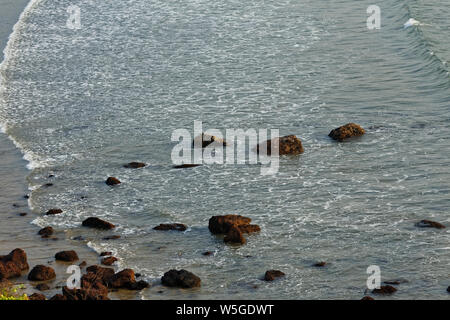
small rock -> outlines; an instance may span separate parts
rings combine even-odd
[[[202,255],[207,256],[213,255],[213,252],[209,251],[205,251],[207,252],[203,252]]]
[[[394,287],[389,285],[384,285],[386,286],[381,286],[380,288],[376,289],[373,290],[372,293],[377,294],[384,294],[382,295],[392,294],[396,292],[398,290]]]
[[[137,278],[141,277],[141,274],[139,273],[135,273],[135,277]]]
[[[6,256],[0,256],[0,280],[18,277],[22,274],[22,271],[28,270],[29,266],[27,262],[27,256],[24,250],[19,248],[12,251]]]
[[[313,265],[315,267],[323,267],[327,265],[327,263],[322,261],[320,262],[318,262]]]
[[[49,187],[53,186],[53,183],[47,183],[42,186],[44,187]]]
[[[72,250],[68,251],[62,251],[55,254],[55,259],[58,261],[72,262],[78,260],[79,260],[79,258],[76,252]]]
[[[108,256],[112,255],[112,252],[106,251],[105,252],[101,252],[100,255],[101,256]]]
[[[49,299],[52,301],[62,301],[67,300],[67,298],[61,294],[57,294],[55,295],[51,298]]]
[[[28,195],[24,195],[24,199],[29,199],[31,197]]]
[[[244,238],[242,233],[239,228],[240,227],[232,226],[229,231],[224,238],[224,242],[227,243],[240,244],[244,244],[246,243],[246,239]]]
[[[38,231],[38,235],[41,235],[43,237],[48,237],[52,235],[53,235],[54,231],[54,229],[52,227],[48,226],[44,228],[42,228],[42,229]]]
[[[186,168],[190,168],[200,166],[200,164],[183,164],[181,165],[177,165],[173,166],[173,168],[178,169]]]
[[[340,142],[344,141],[346,139],[354,137],[361,136],[365,134],[365,130],[360,126],[354,123],[349,123],[345,125],[340,127],[333,130],[329,133],[329,137]]]
[[[187,228],[187,226],[183,224],[178,223],[174,223],[172,224],[161,224],[158,226],[154,227],[154,230],[167,231],[171,230],[180,231],[185,231]]]
[[[375,299],[369,296],[365,296],[360,300],[373,300]]]
[[[120,289],[118,288],[134,289],[135,287],[135,282],[136,284],[134,272],[132,269],[125,269],[115,274],[108,279],[108,287],[115,288]]]
[[[146,166],[146,164],[141,162],[131,162],[129,163],[124,165],[125,168],[130,168],[134,169],[141,168]]]
[[[120,180],[116,179],[118,178],[113,177],[109,177],[106,181],[106,184],[112,186],[112,185],[116,185],[121,183]]]
[[[24,212],[23,213],[19,213],[19,216],[25,216],[28,214]]]
[[[46,300],[46,298],[43,294],[37,293],[33,293],[32,295],[28,296],[28,299],[31,300]]]
[[[294,135],[290,135],[288,136],[280,137],[261,143],[256,147],[256,151],[258,154],[267,155],[275,154],[284,155],[298,155],[304,152],[304,148],[303,148],[301,140]],[[278,148],[276,145],[278,142]]]
[[[209,225],[208,227],[211,233],[216,234],[227,234],[232,226],[237,226],[237,227],[249,225],[252,220],[250,218],[244,217],[240,215],[225,215],[223,216],[214,216],[209,219]]]
[[[61,209],[51,209],[47,211],[46,214],[47,215],[54,215],[59,214],[63,212]]]
[[[269,270],[267,271],[266,272],[264,278],[265,281],[272,281],[278,278],[286,276],[284,275],[286,274],[278,270]]]
[[[434,221],[428,220],[421,220],[420,222],[416,223],[417,228],[418,227],[427,228],[433,228],[442,229],[446,227],[440,223]]]
[[[28,280],[35,281],[45,281],[50,280],[55,278],[56,276],[54,269],[50,267],[42,265],[36,265],[31,271],[28,276]]]
[[[162,285],[170,287],[189,288],[200,287],[201,283],[201,279],[197,276],[190,272],[185,270],[170,270],[164,274],[164,275],[161,279]]]
[[[102,239],[104,240],[116,240],[121,238],[121,236],[119,235],[109,235],[111,236],[107,236]]]
[[[90,217],[85,220],[82,223],[83,226],[93,228],[104,230],[109,230],[115,228],[115,224],[114,226],[113,224],[98,218],[94,217]]]
[[[450,285],[447,289],[447,293],[448,291],[450,294]]]
[[[228,144],[227,143],[224,139],[214,136],[208,134],[202,133],[202,134],[194,138],[192,143],[192,147],[194,148],[198,147],[205,148],[210,145],[215,146],[225,146]]]
[[[114,262],[118,261],[118,259],[112,256],[104,258],[103,258],[101,262],[104,265],[111,266]]]
[[[50,289],[50,287],[46,284],[38,284],[35,288],[40,291],[45,291]]]

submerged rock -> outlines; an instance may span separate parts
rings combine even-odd
[[[384,295],[391,294],[395,293],[398,290],[394,287],[389,285],[385,285],[383,286],[379,286],[381,287],[377,289],[373,289],[372,293],[376,294],[380,294]]]
[[[51,209],[46,212],[46,215],[54,215],[59,214],[63,212],[61,209],[55,208],[53,209]]]
[[[174,270],[174,269],[165,273],[161,279],[162,285],[170,287],[188,288],[201,287],[201,279],[197,276],[189,271],[183,270]]]
[[[68,251],[62,251],[55,254],[55,259],[58,261],[72,262],[78,260],[79,260],[79,258],[76,252],[72,250]]]
[[[24,250],[17,248],[9,253],[9,254],[4,256],[0,256],[0,280],[7,279],[15,277],[19,277],[22,273],[22,271],[28,270],[29,266],[27,260],[27,256]]]
[[[141,162],[131,162],[129,163],[124,165],[125,168],[130,168],[134,169],[141,168],[146,166],[146,164]]]
[[[193,148],[198,147],[205,148],[210,145],[215,146],[226,146],[227,144],[225,140],[221,138],[203,133],[202,134],[194,138],[192,144]]]
[[[180,231],[185,231],[187,228],[187,226],[183,224],[178,223],[174,223],[172,224],[160,224],[160,225],[153,228],[154,230],[167,231],[171,230]]]
[[[115,225],[106,221],[103,220],[96,217],[90,217],[85,220],[82,223],[83,226],[93,228],[104,230],[109,230],[115,228]]]
[[[365,130],[360,126],[354,123],[349,123],[333,130],[329,133],[329,137],[340,142],[341,142],[349,138],[365,135]]]
[[[50,280],[55,278],[56,276],[54,269],[50,267],[42,265],[36,265],[31,271],[28,276],[28,280],[35,281],[45,281]]]
[[[429,228],[435,228],[440,229],[447,228],[442,224],[434,221],[428,220],[422,220],[414,225],[418,226],[416,227]]]
[[[54,229],[52,227],[48,226],[44,228],[42,228],[42,229],[38,231],[38,235],[40,235],[44,238],[48,237],[52,235],[53,235],[54,231]]]
[[[108,185],[113,186],[111,185],[116,185],[121,183],[121,181],[114,177],[109,177],[106,181],[105,183]]]
[[[278,278],[286,276],[284,275],[286,274],[281,271],[277,270],[269,270],[267,271],[266,272],[264,278],[265,281],[272,281]]]
[[[260,143],[256,148],[256,152],[265,155],[279,154],[280,155],[298,155],[304,152],[304,148],[303,148],[301,140],[294,135],[288,135],[290,136],[285,136],[272,139],[265,142]],[[278,141],[278,147],[275,146]]]

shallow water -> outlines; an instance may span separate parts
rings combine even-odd
[[[448,225],[450,85],[447,63],[450,59],[448,12],[450,1],[431,6],[418,1],[381,1],[382,29],[369,31],[366,27],[368,1],[256,1],[217,3],[206,1],[162,1],[80,2],[82,29],[73,30],[66,28],[67,7],[75,1],[37,1],[25,16],[9,45],[1,73],[3,78],[0,113],[0,122],[24,153],[31,171],[28,181],[33,190],[30,202],[38,226],[51,225],[67,232],[68,237],[85,236],[84,243],[97,250],[113,250],[121,265],[141,271],[156,286],[142,292],[142,298],[313,299],[359,299],[364,293],[368,265],[380,265],[383,280],[406,279],[392,299],[448,299],[449,231],[421,230],[413,226],[416,221],[429,218]],[[281,135],[294,134],[302,139],[306,152],[299,157],[282,157],[278,175],[262,176],[258,165],[209,165],[186,170],[171,169],[172,131],[184,127],[192,132],[194,120],[202,121],[205,128],[279,128]],[[263,228],[260,234],[249,236],[247,246],[229,247],[207,230],[209,217],[230,213],[246,215]],[[171,268],[186,268],[203,278],[201,290],[162,290],[157,280]],[[326,137],[330,130],[348,122],[360,123],[368,132],[363,138],[338,144]],[[115,223],[121,240],[102,241],[106,233],[80,229],[82,219],[94,215]],[[191,227],[185,233],[153,231],[155,224],[178,221]],[[266,269],[283,269],[288,277],[270,284],[259,281]],[[121,168],[128,161],[145,161],[150,166],[136,170]],[[59,206],[66,213],[55,217],[40,216],[44,211]],[[429,25],[403,29],[403,24],[412,17]],[[103,183],[107,176],[117,176],[123,184],[112,188]],[[329,265],[322,269],[310,267],[315,261],[327,261]],[[203,257],[202,251],[215,251],[214,257]]]

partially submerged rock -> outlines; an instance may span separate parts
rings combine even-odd
[[[146,164],[141,162],[131,162],[129,163],[124,165],[125,168],[130,168],[134,169],[141,168],[146,166]]]
[[[47,284],[43,283],[42,284],[38,284],[35,288],[40,291],[46,291],[50,289],[50,288]]]
[[[200,166],[200,164],[183,164],[181,165],[177,165],[173,166],[173,168],[178,169],[186,168],[190,168]]]
[[[107,236],[102,239],[104,240],[116,240],[121,238],[121,236],[119,235],[109,235],[111,236]]]
[[[36,265],[31,271],[28,276],[28,280],[35,281],[45,281],[54,279],[56,276],[54,269],[50,267],[42,265]]]
[[[375,299],[369,296],[365,296],[360,300],[364,300],[362,301],[367,300],[373,300]]]
[[[272,281],[278,278],[286,276],[284,275],[286,274],[279,270],[270,270],[266,271],[264,278],[265,281]]]
[[[243,237],[243,233],[242,232],[238,226],[232,225],[227,234],[225,235],[224,240],[225,243],[240,244],[244,244],[246,243],[246,239]]]
[[[333,130],[329,133],[329,137],[340,142],[353,137],[361,136],[365,134],[365,130],[360,126],[354,123],[349,123]]]
[[[321,262],[317,262],[312,265],[315,267],[323,267],[327,265],[327,263],[323,261],[319,261]]]
[[[161,279],[162,284],[169,287],[188,288],[201,287],[201,279],[197,276],[189,271],[183,270],[174,270],[174,269],[165,273]]]
[[[167,231],[171,230],[180,231],[185,231],[187,228],[187,226],[183,224],[177,223],[173,223],[171,224],[161,224],[158,226],[154,227],[154,230]]]
[[[105,252],[101,252],[100,255],[101,256],[108,256],[112,255],[112,252],[108,251],[103,251]]]
[[[28,296],[28,299],[31,300],[36,300],[41,301],[46,300],[46,298],[43,294],[37,293],[33,293],[32,295]]]
[[[108,177],[108,178],[105,183],[108,185],[112,186],[115,185],[120,184],[121,182],[120,180],[114,177]]]
[[[104,230],[109,230],[115,228],[115,225],[106,221],[103,220],[96,217],[90,217],[85,220],[82,223],[83,226],[93,228]]]
[[[447,228],[442,224],[434,221],[428,220],[421,220],[420,222],[416,223],[417,228],[418,227],[427,228],[435,228],[440,229]]]
[[[383,285],[385,286],[380,286],[380,288],[373,289],[372,293],[375,294],[379,294],[386,295],[395,293],[398,290],[394,287],[389,285]]]
[[[211,135],[203,133],[202,134],[194,138],[192,144],[193,148],[198,147],[205,148],[210,145],[215,146],[226,146],[227,144],[225,140],[221,138]]]
[[[43,228],[38,231],[38,235],[41,235],[42,238],[47,238],[52,235],[53,235],[54,231],[54,229],[52,227],[48,226],[44,228]]]
[[[55,209],[51,209],[46,212],[46,215],[54,215],[59,214],[63,212],[62,210],[58,208],[53,208]]]
[[[284,155],[298,155],[304,152],[304,148],[303,148],[301,140],[294,135],[289,135],[268,140],[257,145],[256,150],[257,154],[267,155],[269,156],[273,154]]]
[[[255,225],[250,225],[251,219],[249,218],[238,215],[226,215],[224,216],[214,216],[210,218],[209,223],[209,230],[214,234],[225,234],[224,242],[228,243],[239,244],[245,244],[246,240],[243,236],[244,233],[249,233],[258,232],[261,230],[259,226]]]
[[[101,262],[103,265],[110,266],[115,262],[119,260],[115,257],[111,256],[109,257],[103,258]]]
[[[55,258],[58,262],[59,261],[71,262],[79,260],[79,258],[77,254],[74,250],[69,250],[71,251],[62,251],[55,254]]]
[[[15,277],[19,277],[23,271],[30,269],[27,260],[27,256],[24,250],[17,248],[9,253],[9,254],[4,256],[0,256],[0,280],[7,279]]]

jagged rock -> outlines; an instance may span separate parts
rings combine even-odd
[[[266,272],[264,278],[265,281],[272,281],[278,278],[286,276],[284,275],[286,274],[278,270],[269,270],[267,271]]]
[[[164,275],[161,279],[163,285],[170,287],[189,288],[200,287],[201,283],[201,279],[197,276],[190,272],[185,270],[170,270],[164,274]]]
[[[428,220],[421,220],[420,222],[416,223],[417,228],[418,227],[427,228],[435,228],[440,229],[447,228],[442,224],[434,221]]]
[[[104,240],[116,240],[121,238],[121,236],[119,235],[109,235],[111,236],[107,236],[102,239]]]
[[[141,162],[131,162],[129,163],[124,165],[125,168],[130,168],[134,169],[141,168],[146,166],[146,164]]]
[[[106,184],[112,186],[112,185],[116,185],[121,183],[120,180],[116,179],[118,178],[113,177],[109,177],[106,181]]]
[[[55,208],[53,209],[51,209],[46,212],[46,215],[54,215],[59,214],[63,212],[61,209]]]
[[[22,271],[28,270],[29,266],[27,260],[27,256],[24,250],[18,248],[11,251],[8,255],[0,256],[0,280],[7,279],[15,277],[19,277],[22,273]]]
[[[98,218],[94,217],[90,217],[85,220],[82,223],[83,226],[93,228],[104,230],[109,230],[115,228],[115,225],[113,224]]]
[[[31,271],[28,276],[28,280],[35,281],[45,281],[50,280],[55,278],[56,276],[54,269],[50,267],[42,265],[36,265]]]
[[[286,155],[298,155],[304,152],[304,148],[303,148],[301,140],[294,135],[289,135],[268,140],[257,145],[256,150],[257,154],[267,155],[269,156],[273,154]],[[278,148],[276,145],[278,142]]]
[[[115,257],[111,256],[109,257],[103,258],[101,262],[103,265],[110,266],[115,262],[119,260]]]
[[[66,285],[62,289],[63,295],[65,298],[65,300],[72,301],[82,301],[105,300],[109,300],[108,295],[108,288],[99,282],[95,282],[93,283],[84,283],[80,289],[69,289]]]
[[[365,134],[365,130],[360,126],[354,123],[349,123],[333,130],[329,133],[329,137],[333,139],[341,142],[345,140],[346,139],[354,137],[361,136]]]
[[[59,261],[72,262],[78,260],[79,260],[78,256],[76,252],[72,250],[68,251],[62,251],[55,254],[55,259]]]
[[[108,279],[108,286],[112,288],[126,288],[130,289],[134,287],[134,283],[136,283],[134,272],[132,269],[125,269],[115,274]]]
[[[250,234],[251,233],[260,232],[261,230],[261,229],[258,225],[254,225],[248,224],[250,225],[239,225],[238,227],[241,232],[244,233]]]
[[[167,231],[171,230],[180,231],[185,231],[187,228],[187,226],[183,224],[178,223],[174,223],[172,224],[161,224],[158,226],[154,227],[154,230]]]

